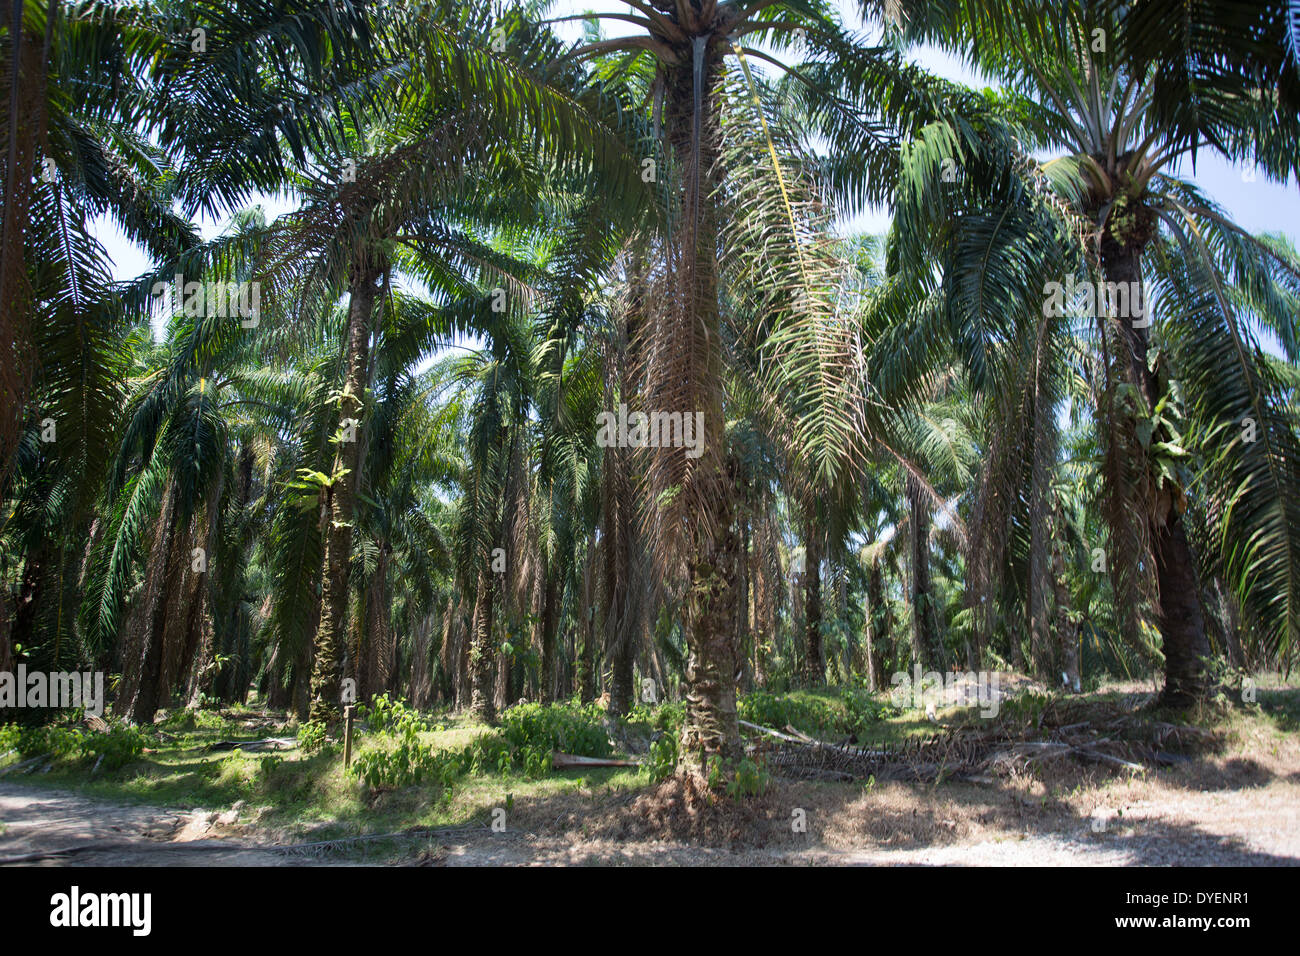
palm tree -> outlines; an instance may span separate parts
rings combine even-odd
[[[658,244],[659,306],[647,325],[645,401],[651,409],[704,416],[705,453],[695,461],[679,450],[660,451],[648,461],[646,497],[657,505],[650,518],[650,548],[672,578],[679,573],[686,583],[685,624],[688,647],[686,717],[679,754],[683,771],[700,774],[707,764],[739,757],[740,743],[735,714],[735,676],[740,669],[734,622],[737,616],[736,575],[740,545],[734,509],[736,469],[727,452],[724,395],[729,299],[746,297],[718,264],[774,248],[760,239],[764,228],[787,234],[779,247],[782,271],[753,269],[762,278],[752,295],[769,330],[797,313],[820,313],[827,295],[822,277],[800,273],[806,262],[794,208],[775,189],[796,178],[779,166],[768,116],[776,116],[770,100],[764,104],[748,62],[757,59],[789,73],[821,123],[831,128],[839,162],[835,187],[855,205],[866,195],[888,196],[896,169],[891,132],[874,119],[883,115],[903,127],[912,123],[911,109],[926,122],[945,114],[923,73],[903,68],[893,51],[866,47],[845,35],[822,6],[771,0],[742,1],[635,0],[632,14],[618,16],[646,31],[633,37],[593,40],[574,49],[574,57],[608,57],[639,84],[661,136],[662,152],[650,157],[662,171],[665,232]],[[753,36],[787,48],[802,35],[815,62],[810,68],[792,69],[768,53],[743,45]],[[772,187],[771,205],[760,206],[744,195],[744,171],[767,170],[748,182]],[[747,202],[746,215],[728,220],[722,210],[730,202]],[[840,75],[824,68],[830,61],[850,65]]]
[[[1166,661],[1165,702],[1183,706],[1207,693],[1204,663],[1210,652],[1200,598],[1201,564],[1222,562],[1242,601],[1261,612],[1272,647],[1287,655],[1300,623],[1296,577],[1300,540],[1294,533],[1294,435],[1279,421],[1278,398],[1251,328],[1281,328],[1283,343],[1294,342],[1285,291],[1300,278],[1295,258],[1244,233],[1192,185],[1169,171],[1174,163],[1205,145],[1237,158],[1256,154],[1267,170],[1286,174],[1300,141],[1292,137],[1287,160],[1281,154],[1293,116],[1258,134],[1276,116],[1277,102],[1257,75],[1220,77],[1217,85],[1195,87],[1184,70],[1187,103],[1202,111],[1193,125],[1186,109],[1170,111],[1169,80],[1155,65],[1117,52],[1151,47],[1129,33],[1147,22],[1139,4],[1131,10],[1097,11],[1085,5],[1068,6],[1064,29],[1049,32],[1029,20],[1001,22],[967,4],[940,37],[978,36],[979,65],[1007,83],[1006,102],[1035,147],[1065,153],[1041,168],[1082,233],[1086,278],[1097,290],[1146,290],[1147,311],[1121,315],[1099,292],[1093,314],[1106,384],[1098,390],[1096,418],[1107,462],[1104,472],[1112,571],[1129,607],[1146,581],[1155,601]],[[1180,469],[1188,438],[1222,436],[1197,449],[1231,485],[1205,486],[1211,518],[1232,523],[1231,540],[1251,540],[1248,550],[1221,546],[1217,555],[1195,555],[1184,515],[1192,478]],[[1269,436],[1253,447],[1226,441],[1227,430],[1239,425],[1250,416]],[[1152,347],[1153,329],[1160,335],[1159,361]]]

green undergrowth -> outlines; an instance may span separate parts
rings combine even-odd
[[[74,790],[92,797],[186,809],[218,810],[241,804],[240,818],[282,835],[325,839],[358,834],[486,823],[494,808],[579,794],[596,798],[639,791],[673,773],[684,709],[680,702],[637,706],[625,721],[615,723],[599,707],[568,701],[549,705],[525,704],[504,711],[496,727],[483,726],[465,715],[419,712],[398,700],[382,698],[358,709],[351,767],[345,770],[338,728],[329,734],[280,714],[244,708],[173,712],[145,730],[116,724],[102,734],[70,722],[38,728],[0,727],[0,770],[2,782]],[[744,695],[737,704],[741,719],[786,733],[789,729],[834,743],[853,738],[860,744],[897,744],[965,724],[984,726],[976,708],[950,708],[939,713],[940,726],[916,709],[899,710],[883,695],[834,688]],[[1300,713],[1300,690],[1263,687],[1256,701],[1189,718],[1254,735],[1265,743],[1295,733]],[[995,721],[1009,731],[1031,733],[1040,721],[1061,722],[1060,708],[1078,708],[1082,718],[1120,706],[1121,697],[1101,691],[1075,698],[1027,691],[1004,700]],[[764,792],[771,780],[761,757],[708,768],[722,791],[737,799]],[[590,757],[623,757],[632,748],[640,767],[553,769],[553,750]],[[282,751],[252,751],[238,745],[271,738],[290,742]],[[35,765],[14,766],[37,756]]]

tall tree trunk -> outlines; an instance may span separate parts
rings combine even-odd
[[[1063,526],[1058,512],[1056,532],[1053,536],[1053,575],[1055,591],[1055,626],[1058,657],[1067,688],[1076,692],[1081,689],[1079,663],[1077,626],[1071,615],[1071,597],[1068,585],[1064,555]]]
[[[1051,572],[1051,536],[1049,522],[1051,468],[1055,455],[1054,443],[1047,440],[1049,429],[1041,419],[1053,411],[1040,399],[1034,402],[1035,421],[1032,432],[1032,457],[1029,496],[1030,548],[1028,566],[1028,588],[1027,605],[1031,660],[1034,673],[1038,678],[1047,680],[1049,686],[1058,686],[1061,676],[1055,672],[1055,654],[1050,641],[1051,625],[1049,620],[1050,600],[1054,587]]]
[[[691,392],[704,407],[704,453],[696,465],[701,497],[700,507],[688,511],[686,533],[688,589],[685,627],[688,649],[685,712],[679,756],[679,769],[697,780],[705,778],[711,760],[733,761],[742,753],[736,709],[735,574],[738,547],[733,522],[734,473],[727,463],[723,407],[721,320],[718,286],[717,186],[720,121],[716,91],[721,78],[723,49],[719,37],[696,37],[690,57],[666,67],[665,117],[670,145],[687,180],[681,193],[680,226],[683,292],[691,338],[678,346],[699,343],[705,354],[692,356],[690,365],[697,380],[690,383]]]
[[[937,620],[930,565],[929,538],[931,523],[930,505],[925,492],[916,479],[909,475],[907,479],[907,488],[911,517],[911,599],[913,622],[914,645],[924,668],[941,672],[946,670],[947,662]]]
[[[361,458],[360,425],[367,382],[370,329],[377,296],[376,282],[381,272],[364,268],[356,273],[350,293],[344,388],[339,403],[339,440],[334,461],[334,476],[344,469],[348,472],[322,491],[325,542],[321,613],[315,640],[315,660],[311,686],[311,720],[331,722],[339,716],[347,626],[351,549]]]
[[[388,586],[388,568],[391,551],[387,543],[380,541],[375,569],[366,587],[364,595],[364,647],[357,653],[358,681],[358,697],[367,699],[389,691],[394,671],[396,647],[390,620],[391,603]]]
[[[595,673],[595,647],[596,639],[594,621],[595,602],[594,597],[595,584],[593,570],[596,548],[594,540],[588,543],[584,559],[578,627],[581,633],[582,643],[577,678],[580,699],[582,703],[591,703],[596,697]]]
[[[173,478],[169,478],[163,494],[163,508],[155,527],[153,544],[149,552],[144,585],[139,597],[143,603],[138,613],[132,615],[121,655],[122,674],[115,706],[117,713],[139,725],[151,724],[158,708],[163,651],[161,639],[165,621],[168,568],[175,555],[173,540],[177,518],[179,491]]]
[[[772,518],[771,510],[766,499],[760,499],[754,552],[755,570],[754,610],[755,620],[752,643],[754,678],[755,685],[762,688],[767,686],[766,652],[768,639],[774,635],[777,612],[777,588],[774,584],[767,561]]]
[[[492,636],[495,590],[494,576],[486,566],[480,568],[477,581],[476,598],[473,623],[473,633],[469,656],[469,671],[471,683],[470,712],[475,719],[490,724],[495,721],[494,694],[494,654],[492,648]]]
[[[751,649],[753,645],[753,629],[750,618],[750,604],[752,569],[750,520],[748,514],[740,521],[741,537],[739,563],[739,585],[737,605],[737,628],[736,643],[737,653],[741,661],[741,687],[751,687],[753,680],[753,669]]]
[[[230,568],[217,568],[218,580],[225,584],[225,592],[218,594],[214,609],[214,646],[219,654],[226,656],[227,660],[214,674],[211,683],[215,695],[222,701],[228,703],[243,699],[248,687],[249,650],[247,646],[248,629],[245,625],[241,588],[244,584],[243,571],[233,575]],[[253,468],[255,463],[253,447],[245,442],[240,449],[232,510],[235,533],[239,532],[244,513],[251,497]]]
[[[42,604],[47,565],[54,557],[52,543],[44,538],[29,551],[24,562],[22,579],[18,592],[10,638],[12,645],[28,649],[33,647],[36,638],[38,614]]]
[[[804,515],[805,558],[803,579],[806,652],[806,676],[813,685],[824,683],[826,664],[824,657],[821,628],[822,620],[821,581],[820,571],[822,558],[822,531],[818,526],[813,508],[806,508]]]
[[[1149,530],[1159,596],[1158,619],[1166,662],[1166,682],[1161,702],[1172,707],[1185,707],[1208,696],[1209,682],[1204,662],[1211,654],[1200,599],[1199,575],[1179,510],[1171,506],[1152,516]],[[1136,327],[1132,318],[1120,317],[1115,324],[1121,329],[1129,360],[1128,378],[1141,390],[1148,409],[1154,408],[1160,396],[1155,373],[1148,366],[1148,328]],[[1141,260],[1142,247],[1139,241],[1120,241],[1107,233],[1100,249],[1106,283],[1124,283],[1126,288],[1142,281]]]
[[[0,4],[0,25],[5,26],[7,53],[0,75],[0,94],[5,105],[0,123],[4,123],[3,140],[7,148],[0,148],[0,274],[0,339],[5,347],[0,363],[0,499],[4,494],[18,448],[35,367],[38,361],[30,323],[32,294],[28,271],[40,264],[28,261],[27,235],[34,203],[32,194],[38,153],[47,143],[45,43],[42,36],[13,21],[14,4]],[[47,12],[58,14],[59,8],[51,3]],[[54,25],[51,19],[47,24],[47,35]]]
[[[185,683],[184,699],[188,708],[194,709],[199,707],[205,695],[212,691],[215,674],[211,665],[215,651],[214,614],[216,609],[212,604],[208,578],[209,564],[215,560],[221,519],[221,502],[225,492],[224,471],[212,482],[205,507],[204,519],[198,526],[202,531],[203,564],[201,571],[191,566],[186,582],[193,590],[189,612],[191,623],[183,651],[180,672]]]
[[[866,623],[864,640],[867,669],[868,687],[873,692],[882,689],[884,676],[883,663],[884,646],[887,636],[882,625],[885,620],[886,609],[884,603],[883,573],[879,559],[872,563],[868,573],[867,592]]]
[[[494,697],[494,713],[502,713],[511,705],[513,696],[512,664],[509,656],[503,648],[496,653],[495,668]]]
[[[604,489],[603,589],[605,608],[604,626],[606,654],[610,669],[609,712],[617,716],[625,716],[634,704],[633,676],[638,634],[641,577],[636,566],[637,556],[633,553],[636,530],[633,509],[634,494],[628,475],[628,458],[625,449],[605,448]]]
[[[561,568],[548,563],[544,570],[544,586],[541,622],[541,642],[542,646],[539,696],[542,703],[551,703],[555,698],[556,673],[555,660],[557,627],[561,608],[563,578]]]

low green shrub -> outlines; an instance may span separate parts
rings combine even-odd
[[[733,773],[727,783],[726,787],[727,795],[736,800],[760,795],[765,792],[770,783],[771,776],[764,764],[749,757],[744,757],[735,765]]]
[[[652,781],[657,782],[664,780],[671,776],[675,771],[678,755],[678,737],[676,732],[664,732],[651,741],[648,757],[643,765],[646,769]]]
[[[460,751],[451,753],[459,760],[461,772],[476,775],[491,773],[506,774],[516,761],[517,754],[520,762],[524,760],[523,754],[516,750],[502,733],[493,732],[480,735]],[[549,767],[550,752],[548,748],[546,755]]]
[[[385,694],[374,698],[367,704],[360,704],[357,709],[358,716],[370,731],[376,733],[400,733],[408,726],[420,733],[430,729],[429,723],[419,711],[409,705],[401,698],[393,698]]]
[[[180,733],[198,730],[221,730],[226,724],[225,720],[216,710],[196,709],[181,709],[170,712],[158,726],[171,733]]]
[[[775,695],[764,691],[755,691],[738,699],[738,711],[741,719],[769,728],[779,729],[788,725],[811,734],[819,734],[844,730],[844,720],[828,702],[815,698],[809,699]]]
[[[373,789],[409,787],[426,782],[435,783],[446,789],[461,772],[461,763],[456,754],[436,751],[421,743],[414,733],[400,735],[396,746],[391,749],[372,748],[363,750],[357,757],[349,771]]]
[[[134,726],[120,724],[112,727],[106,732],[95,733],[86,736],[82,742],[82,752],[89,757],[94,757],[104,770],[109,771],[115,770],[138,759],[143,752],[146,740],[144,734]]]
[[[297,746],[305,754],[311,754],[320,751],[325,745],[327,738],[327,731],[324,723],[316,721],[308,721],[300,726],[297,733]]]
[[[552,751],[594,757],[609,757],[613,752],[603,721],[604,713],[594,704],[585,705],[573,702],[560,702],[547,705],[532,703],[521,704],[504,711],[501,720],[501,732],[510,747],[521,754],[520,761],[527,763],[526,755],[545,752],[548,761]]]
[[[48,754],[57,760],[64,759],[80,751],[85,734],[74,728],[51,726],[26,727],[20,731],[17,742],[17,748],[23,759]]]

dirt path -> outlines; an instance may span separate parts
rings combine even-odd
[[[311,863],[236,840],[212,838],[222,829],[217,815],[147,806],[111,803],[63,791],[46,790],[0,782],[0,862],[32,856],[31,865],[54,866],[193,866],[275,866]]]
[[[1004,813],[982,825],[977,821],[988,815],[963,800],[943,797],[930,800],[914,792],[904,795],[904,806],[896,795],[839,807],[808,805],[809,834],[797,837],[783,831],[783,821],[752,828],[747,839],[762,844],[759,848],[705,847],[682,841],[583,837],[578,831],[558,835],[510,833],[444,847],[425,861],[438,865],[672,865],[1073,866],[1300,866],[1300,785],[1282,782],[1248,791],[1188,793],[1155,802],[1124,804],[1120,816],[1111,808],[1100,809],[1095,817],[1074,815],[1064,808],[1031,808],[1016,820]]]
[[[934,797],[906,789],[851,801],[816,802],[816,791],[800,789],[785,795],[808,805],[809,833],[795,838],[776,814],[771,824],[758,823],[750,835],[762,845],[736,848],[701,846],[687,840],[651,839],[610,825],[627,807],[600,809],[586,819],[606,818],[603,824],[531,829],[538,821],[523,812],[503,834],[485,830],[414,840],[395,862],[420,865],[966,865],[970,866],[1209,865],[1300,865],[1300,783],[1276,780],[1265,786],[1241,790],[1163,793],[1156,800],[1134,800],[1084,816],[1066,810],[1030,808],[1013,819],[1004,813],[982,824],[971,797]],[[241,866],[346,865],[345,855],[311,857],[231,836],[219,814],[110,803],[73,794],[5,783],[0,784],[0,860],[52,853],[26,862],[47,866]]]

